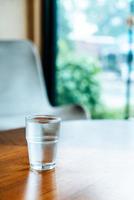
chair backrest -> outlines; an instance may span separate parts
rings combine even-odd
[[[42,70],[39,57],[35,47],[30,41],[22,41],[16,40],[14,41],[0,41],[0,116],[21,115],[25,115],[31,113],[39,113],[43,112],[43,109],[47,110],[50,106],[48,100],[44,81],[42,73]]]

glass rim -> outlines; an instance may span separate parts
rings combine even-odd
[[[30,122],[29,121],[41,124],[49,124],[61,122],[61,118],[55,115],[51,115],[37,114],[30,114],[32,115],[28,115],[25,117],[26,121],[26,122]],[[41,120],[44,119],[44,121]]]

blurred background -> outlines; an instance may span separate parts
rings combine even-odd
[[[42,60],[43,69],[48,91],[49,99],[53,105],[61,105],[77,103],[83,105],[90,114],[92,119],[124,119],[133,118],[134,114],[134,78],[133,55],[133,1],[127,0],[113,0],[109,1],[105,0],[22,0],[0,0],[0,39],[30,39],[36,44],[39,50]]]
[[[105,0],[70,0],[66,1],[58,1],[58,42],[59,50],[57,64],[57,81],[58,101],[59,103],[78,102],[85,106],[87,110],[91,113],[92,118],[127,118],[128,116],[126,105],[128,99],[127,95],[130,95],[129,100],[129,106],[130,108],[129,117],[132,117],[134,113],[133,109],[134,97],[133,91],[134,89],[134,69],[132,66],[131,75],[131,92],[127,93],[128,67],[127,57],[130,49],[128,30],[128,26],[126,22],[128,17],[133,10],[130,9],[132,2],[120,0],[113,0],[109,1]]]

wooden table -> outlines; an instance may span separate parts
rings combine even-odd
[[[59,149],[57,159],[57,166],[55,170],[39,173],[30,171],[29,169],[26,143],[24,137],[24,130],[22,129],[15,130],[4,132],[0,132],[0,200],[42,200],[40,199],[49,200],[134,200],[134,125],[134,121],[74,121],[70,122],[63,122],[61,129],[61,137],[59,145]]]

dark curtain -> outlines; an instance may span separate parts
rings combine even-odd
[[[56,54],[57,50],[56,46],[57,36],[56,32],[57,18],[56,12],[57,8],[56,4],[56,0],[42,0],[42,62],[45,79],[47,87],[48,96],[50,101],[52,105],[55,105],[56,103],[56,99],[55,101],[56,95],[56,79],[55,75],[56,67]]]

